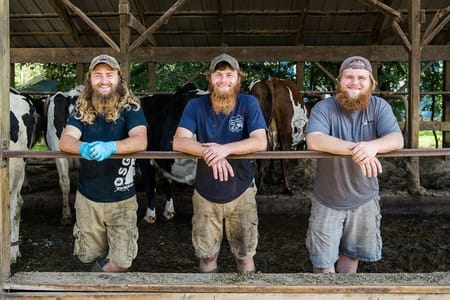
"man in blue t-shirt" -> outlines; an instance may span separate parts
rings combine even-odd
[[[201,272],[215,272],[223,235],[224,225],[228,242],[235,259],[237,272],[251,272],[255,270],[254,257],[258,240],[258,218],[255,198],[256,190],[254,183],[254,162],[247,159],[228,159],[228,155],[239,155],[266,150],[267,144],[266,132],[267,128],[257,99],[252,96],[239,93],[241,80],[244,76],[236,59],[226,54],[221,54],[212,60],[206,76],[209,83],[210,94],[190,101],[186,106],[173,140],[173,150],[188,153],[201,158],[198,162],[193,200],[192,239],[196,254],[200,260],[199,266]]]
[[[313,190],[314,199],[312,204],[306,243],[313,266],[313,272],[318,273],[338,272],[345,273],[356,273],[359,260],[376,261],[381,258],[380,212],[377,175],[382,172],[382,167],[376,155],[403,148],[403,138],[396,119],[390,106],[384,99],[371,95],[377,85],[372,73],[372,66],[366,58],[359,56],[353,56],[344,60],[340,67],[335,96],[320,101],[312,109],[306,132],[307,149],[348,156],[321,159],[317,160],[317,170]]]
[[[130,267],[137,254],[137,202],[134,181],[134,159],[127,158],[119,159],[107,159],[113,154],[125,154],[145,150],[147,143],[147,123],[138,99],[133,96],[122,77],[119,64],[115,58],[107,55],[99,55],[91,61],[84,91],[77,100],[75,111],[69,118],[60,140],[60,150],[72,153],[78,153],[82,156],[75,203],[76,219],[74,230],[75,243],[74,252],[83,263],[95,262],[93,271],[124,272]]]

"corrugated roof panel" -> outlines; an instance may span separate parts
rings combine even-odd
[[[301,44],[306,45],[364,45],[376,43],[401,45],[402,43],[397,33],[392,30],[392,16],[379,9],[360,1],[350,0],[331,1],[319,0],[306,2],[294,0],[235,0],[223,1],[198,0],[186,2],[162,25],[153,33],[158,46],[184,47],[189,46],[219,46],[223,44],[233,46],[276,46]],[[79,36],[83,47],[105,47],[109,46],[84,21],[69,9],[65,8],[71,18],[68,22],[60,14],[51,0],[10,0],[11,36],[11,47],[78,47],[75,36]],[[104,0],[100,1],[81,0],[71,1],[118,44],[119,40],[120,21],[118,11],[119,0]],[[162,14],[174,4],[176,0],[135,0],[130,3],[131,13],[147,28],[160,18]],[[444,9],[450,5],[450,0],[422,0],[421,4],[426,14],[425,22],[422,26],[422,33],[426,30],[438,9]],[[401,25],[407,32],[407,12],[409,0],[392,0],[390,7],[400,11],[405,19]],[[450,24],[446,24],[445,28],[430,42],[434,44],[448,44]],[[74,36],[69,36],[73,27],[76,31]],[[133,40],[139,36],[132,30]],[[63,2],[54,2],[59,4],[64,8]]]

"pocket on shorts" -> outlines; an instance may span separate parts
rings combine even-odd
[[[128,244],[128,255],[131,260],[134,260],[132,259],[136,258],[138,249],[137,243],[138,237],[138,231],[137,227],[132,228],[134,229],[130,229],[129,233],[130,235],[130,241]]]
[[[78,256],[82,262],[86,255],[86,249],[83,237],[82,238],[83,235],[76,223],[73,228],[74,246],[74,255]]]

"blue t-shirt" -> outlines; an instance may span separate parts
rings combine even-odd
[[[129,158],[124,158],[120,159],[107,159],[101,162],[83,159],[80,160],[80,172],[78,178],[77,189],[82,195],[95,202],[114,202],[124,200],[134,196],[136,192],[134,183],[135,167],[135,159]],[[136,111],[134,106],[131,110],[122,110],[120,117],[115,123],[111,122],[106,122],[102,116],[97,116],[93,125],[85,124],[70,116],[67,124],[77,127],[81,132],[81,136],[80,140],[84,142],[103,141],[114,141],[121,140],[128,137],[128,132],[135,127],[142,125],[148,126],[142,108]]]
[[[267,129],[258,101],[254,96],[243,94],[239,94],[237,100],[236,105],[232,112],[228,115],[221,113],[214,113],[209,94],[196,99],[191,100],[187,105],[180,121],[179,126],[188,130],[195,134],[198,141],[202,143],[212,142],[220,144],[224,144],[239,141],[248,138],[250,133],[258,129]],[[211,201],[219,203],[224,203],[232,201],[240,195],[248,188],[252,181],[254,176],[254,162],[247,159],[234,159],[228,160],[234,171],[234,177],[229,177],[228,181],[220,181],[213,178],[212,168],[207,166],[203,160],[198,160],[197,167],[195,187],[199,194]]]
[[[394,132],[401,132],[391,107],[384,99],[371,95],[368,108],[361,111],[347,111],[338,104],[334,96],[320,101],[313,107],[307,127],[306,134],[313,132],[319,132],[348,141],[357,142],[373,140]],[[350,209],[358,207],[366,203],[378,195],[379,189],[377,177],[368,177],[363,175],[359,165],[354,162],[351,157],[318,158],[316,175],[314,183],[313,192],[316,200],[322,204],[337,209]]]

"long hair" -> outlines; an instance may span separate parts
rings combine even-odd
[[[75,106],[75,118],[84,123],[92,125],[98,115],[102,114],[107,122],[115,122],[119,119],[121,111],[124,109],[131,110],[131,109],[138,110],[140,107],[140,102],[133,94],[128,87],[122,76],[122,74],[119,70],[119,82],[117,88],[112,97],[107,103],[103,112],[99,112],[95,107],[93,102],[94,88],[91,82],[91,73],[89,73],[85,81],[85,88],[84,90],[78,99]]]

